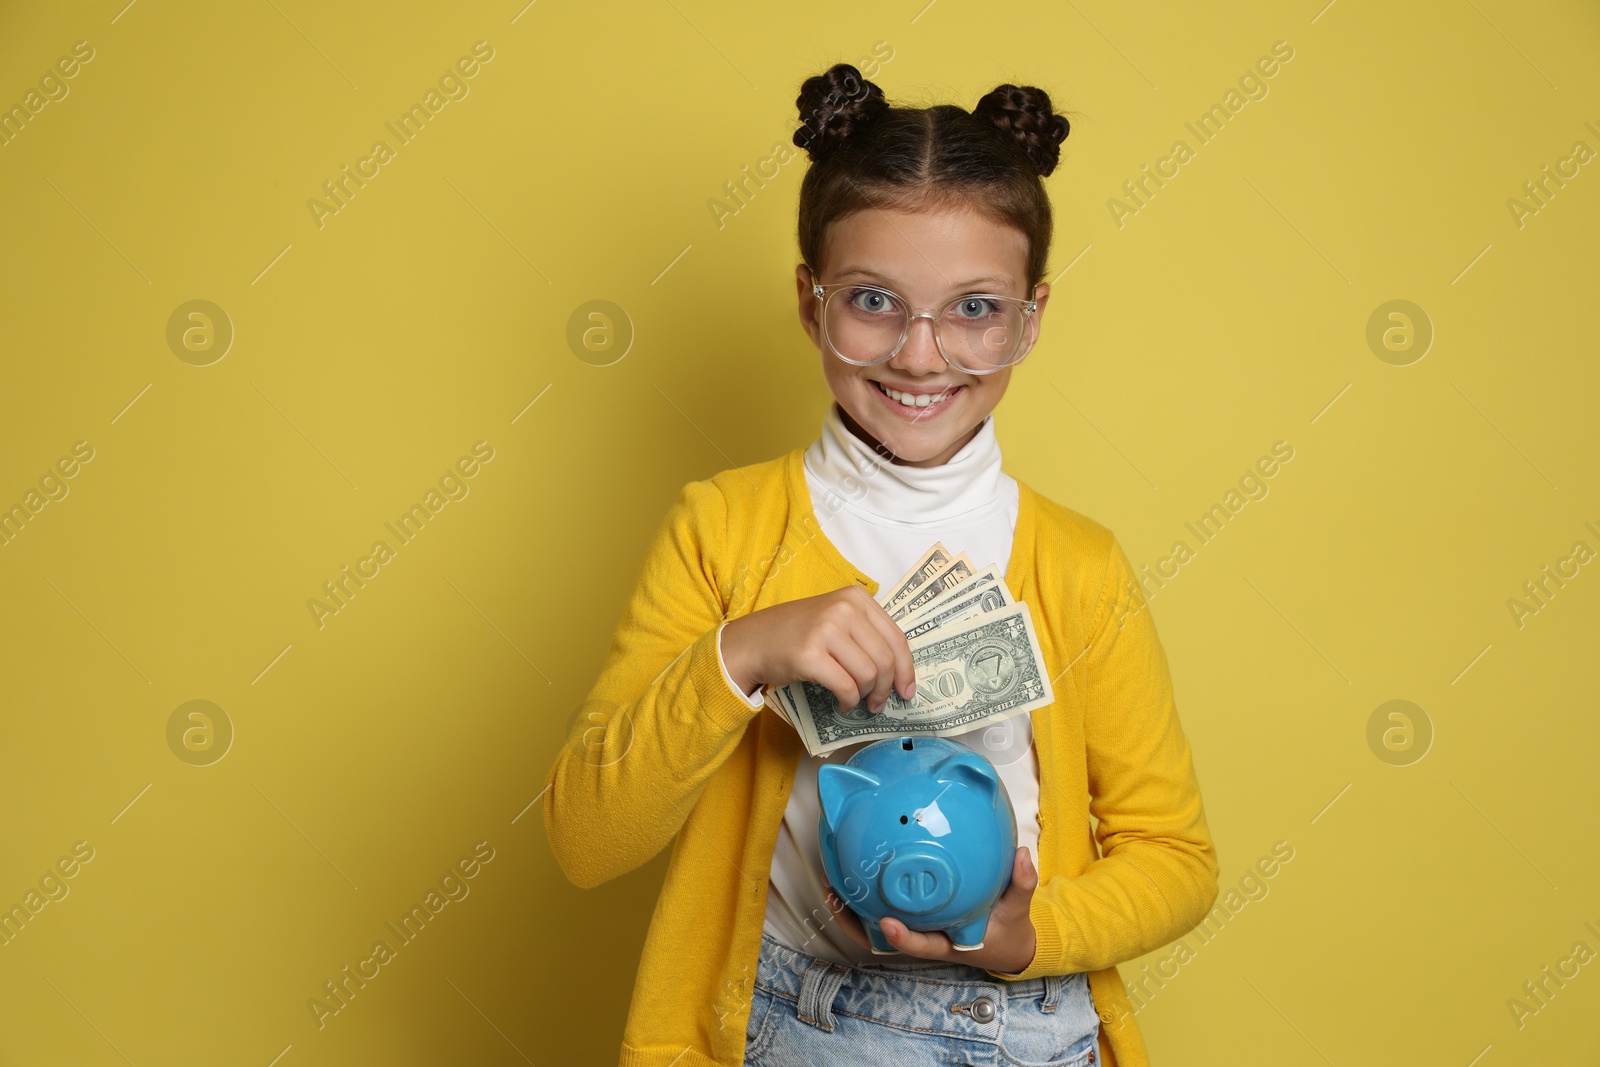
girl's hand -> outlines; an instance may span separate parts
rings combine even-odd
[[[897,950],[908,955],[934,960],[961,963],[1006,974],[1019,974],[1032,964],[1036,949],[1036,934],[1029,913],[1032,895],[1038,884],[1038,875],[1026,846],[1019,846],[1015,855],[1010,885],[992,909],[981,949],[966,951],[955,949],[947,934],[942,931],[923,932],[910,930],[897,919],[887,915],[880,924],[883,934]],[[865,949],[871,951],[871,944],[859,917],[845,905],[823,875],[828,904],[843,930]]]
[[[870,711],[879,712],[887,702],[892,685],[907,701],[915,695],[915,673],[907,637],[879,603],[863,587],[851,585],[826,593],[763,608],[728,622],[721,635],[723,660],[732,679],[748,694],[757,685],[784,685],[804,678],[830,689],[843,709],[855,707],[865,695]]]

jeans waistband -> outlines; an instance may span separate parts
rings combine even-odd
[[[795,1000],[800,1019],[831,1031],[833,1009],[886,1023],[971,1037],[998,1037],[1008,1012],[1023,1009],[1054,1012],[1069,981],[1085,981],[1085,975],[1046,975],[1018,981],[1001,980],[974,966],[936,961],[890,967],[870,966],[854,967],[819,958],[789,947],[763,932],[756,981],[764,988]],[[978,999],[988,998],[990,1010],[972,1008]],[[1037,1006],[1023,1004],[1032,998],[1041,1001]]]

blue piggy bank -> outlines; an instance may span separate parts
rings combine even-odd
[[[818,774],[820,851],[828,883],[861,919],[875,954],[895,954],[878,923],[890,914],[915,931],[946,931],[955,949],[981,949],[991,909],[1008,886],[1017,843],[1015,819],[1007,790],[990,761],[967,746],[934,736],[905,736],[877,741],[859,750],[843,764],[823,765]]]

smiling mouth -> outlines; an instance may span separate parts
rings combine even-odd
[[[932,394],[916,394],[904,392],[887,387],[880,382],[872,379],[872,385],[881,393],[901,406],[910,409],[924,408],[940,403],[954,396],[964,389],[965,385],[948,386],[943,391]]]

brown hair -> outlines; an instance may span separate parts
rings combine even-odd
[[[862,209],[892,206],[907,210],[966,206],[1001,224],[1013,226],[1028,237],[1030,249],[1027,268],[1029,291],[1043,280],[1053,229],[1051,204],[1041,179],[1054,171],[1070,127],[1067,117],[1053,113],[1048,93],[1033,86],[1000,85],[981,98],[971,112],[950,103],[920,108],[890,106],[881,90],[849,63],[841,63],[805,80],[796,101],[803,122],[792,138],[811,158],[799,196],[798,237],[802,260],[815,273],[820,271],[823,238],[828,224]]]

